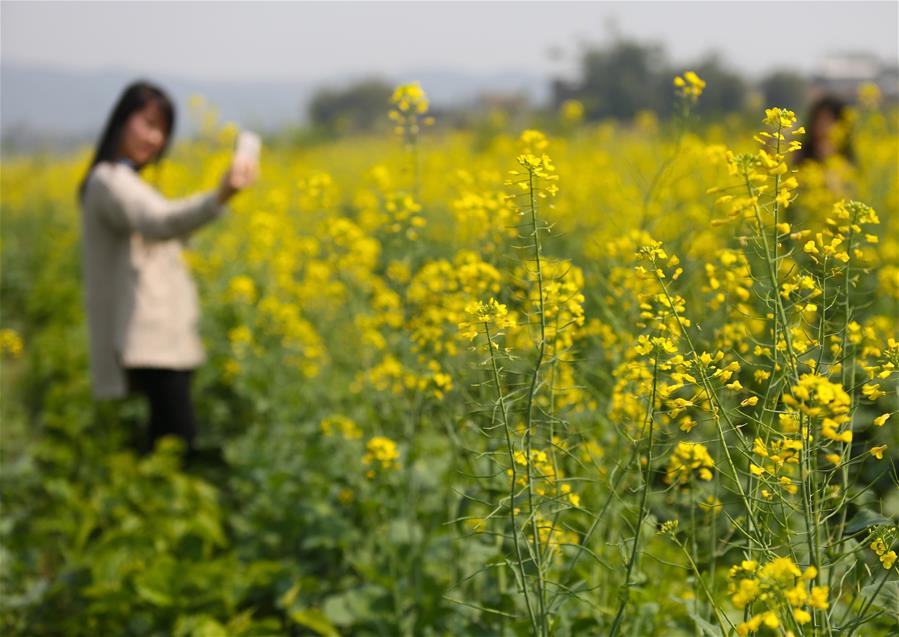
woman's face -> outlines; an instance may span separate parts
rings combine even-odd
[[[812,133],[816,146],[817,160],[823,160],[835,153],[836,149],[834,142],[834,127],[837,121],[833,113],[826,109],[822,109],[815,114],[812,124]]]
[[[123,127],[119,150],[119,155],[128,159],[138,166],[142,166],[153,160],[162,149],[166,140],[166,118],[157,100],[151,100],[143,108],[133,112],[128,119]]]

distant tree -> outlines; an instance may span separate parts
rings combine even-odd
[[[736,72],[726,67],[722,60],[717,54],[712,54],[691,67],[702,79],[706,81],[706,86],[696,108],[697,113],[705,115],[721,115],[729,113],[742,111],[746,105],[748,93],[748,86],[743,77]],[[672,76],[686,69],[682,69],[668,74]]]
[[[675,67],[667,60],[664,48],[658,44],[638,42],[619,38],[610,45],[600,48],[592,47],[584,51],[580,63],[580,77],[573,81],[555,79],[552,84],[553,103],[557,109],[565,100],[576,99],[584,104],[586,119],[593,120],[609,117],[629,120],[638,112],[649,109],[663,115],[671,114],[674,93],[672,83],[673,77],[689,69],[696,72],[708,83],[696,110],[705,115],[717,115],[742,110],[745,105],[748,93],[747,83],[739,74],[725,66],[720,57],[712,55],[693,65]]]
[[[765,105],[771,107],[776,106],[790,109],[797,113],[801,113],[806,106],[808,98],[809,83],[805,77],[796,71],[787,69],[780,69],[772,72],[764,77],[758,85],[763,95]]]
[[[386,115],[389,106],[388,102],[393,90],[391,84],[379,79],[367,79],[355,83],[344,89],[322,89],[313,96],[308,107],[309,121],[315,126],[332,133],[344,133],[372,130],[380,120],[386,121]]]
[[[648,109],[665,110],[669,95],[660,79],[665,66],[665,54],[661,45],[641,43],[629,40],[620,39],[603,48],[590,48],[584,51],[580,64],[580,77],[576,82],[567,83],[557,79],[553,84],[553,100],[556,107],[568,99],[577,99],[583,103],[585,118],[594,120],[606,117],[631,118],[637,111]]]

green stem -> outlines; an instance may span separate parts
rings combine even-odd
[[[695,562],[685,547],[672,534],[672,538],[684,554],[690,565],[696,579],[702,587],[714,612],[719,625],[722,630],[722,634],[726,633],[725,623],[730,626],[731,631],[736,631],[736,626],[727,615],[721,613],[714,597],[701,575]]]
[[[658,360],[660,352],[656,347],[653,365],[653,382],[650,400],[647,411],[647,423],[649,428],[648,437],[647,463],[643,481],[637,521],[631,553],[626,568],[626,575],[618,610],[609,634],[610,637],[615,637],[619,630],[625,608],[629,599],[630,580],[636,557],[645,511],[646,502],[651,480],[654,422],[654,411],[658,373]]]
[[[512,474],[511,479],[509,499],[510,516],[513,534],[513,541],[519,568],[520,582],[532,628],[536,630],[538,625],[531,602],[526,576],[524,562],[517,525],[515,501],[515,494],[517,474],[514,450],[505,399],[500,382],[500,377],[488,324],[485,320],[484,326],[491,362],[494,382],[497,389],[497,397],[499,402]]]
[[[617,473],[611,485],[610,491],[603,505],[595,516],[591,525],[585,534],[581,542],[582,546],[586,546],[599,525],[614,498],[617,489],[623,478],[627,475],[628,471],[625,468]],[[567,583],[578,561],[581,554],[586,552],[582,550],[577,552],[569,563],[564,574],[560,579],[561,584],[559,590],[569,587]],[[638,455],[638,448],[635,444],[632,454],[626,463],[624,463],[624,467],[629,467]],[[550,601],[549,606],[550,612],[555,606],[555,602],[560,593],[557,589]],[[621,468],[621,464],[618,464],[615,469]]]
[[[532,435],[533,427],[533,408],[539,375],[545,354],[546,340],[545,334],[546,330],[540,241],[535,196],[534,171],[529,169],[529,192],[531,219],[532,224],[539,299],[540,335],[537,359],[535,363],[529,390],[526,411],[526,429],[527,491],[533,538],[535,567],[536,567],[541,634],[548,634],[546,610],[546,598],[539,532],[535,504],[531,468]]]
[[[850,270],[848,262],[844,271],[843,294],[844,320],[841,339],[841,384],[845,389],[847,385],[847,364],[850,360],[847,356],[847,336],[851,313],[849,290]],[[848,490],[849,478],[848,458],[846,454],[851,454],[851,445],[845,445],[841,455],[841,470],[842,496],[844,499]],[[844,533],[849,509],[843,504],[840,519],[837,529],[836,541],[838,546],[837,553],[841,555],[845,542]],[[854,358],[855,348],[853,348],[851,383],[847,386],[855,388],[855,363]],[[850,391],[850,413],[854,415],[855,407],[855,393]],[[850,232],[847,244],[847,253],[851,257],[852,241],[854,233]],[[828,585],[833,584],[833,568],[828,572]],[[857,217],[853,216],[852,225],[856,223]],[[850,431],[852,424],[850,419]]]

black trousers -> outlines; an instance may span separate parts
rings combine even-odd
[[[128,368],[127,373],[130,390],[143,394],[148,399],[150,415],[148,431],[148,444],[144,451],[152,451],[158,438],[171,434],[181,437],[186,442],[188,455],[193,452],[196,433],[196,423],[190,390],[192,370],[178,370],[154,368]]]

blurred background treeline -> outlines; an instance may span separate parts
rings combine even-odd
[[[886,107],[899,100],[899,63],[865,51],[836,52],[820,58],[812,71],[802,71],[785,61],[783,66],[755,75],[738,70],[722,54],[713,52],[693,61],[673,60],[662,43],[619,35],[603,43],[582,44],[577,53],[576,71],[565,77],[522,72],[473,74],[458,70],[424,70],[413,77],[373,73],[337,78],[332,82],[307,82],[247,81],[223,83],[179,78],[156,77],[177,97],[189,102],[189,96],[200,94],[225,118],[296,143],[323,141],[354,133],[383,133],[391,124],[381,115],[394,86],[403,81],[418,81],[428,90],[439,125],[444,128],[490,130],[545,124],[568,102],[579,102],[579,109],[570,116],[589,122],[610,119],[627,121],[648,110],[663,118],[671,116],[671,78],[689,67],[706,80],[708,87],[696,112],[706,121],[749,115],[752,119],[762,105],[781,105],[803,115],[809,102],[821,94],[835,95],[852,103],[861,84],[877,84]],[[122,85],[133,79],[129,73],[116,71],[70,72],[3,64],[3,151],[7,153],[66,150],[91,142],[99,124],[96,120]],[[182,122],[177,134],[190,136],[198,132],[195,122]]]

